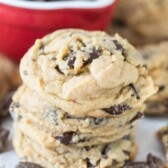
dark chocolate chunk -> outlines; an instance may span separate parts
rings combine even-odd
[[[72,141],[74,136],[77,135],[76,132],[71,131],[69,132],[64,132],[62,135],[56,136],[56,139],[60,141],[62,144],[67,145],[75,143]]]
[[[40,45],[39,50],[44,50],[45,46],[44,43],[40,43],[42,44]]]
[[[30,162],[21,162],[17,165],[16,166],[15,168],[44,168],[38,164]]]
[[[131,123],[141,118],[143,115],[141,112],[137,112],[137,114],[131,119],[129,123]]]
[[[9,131],[8,130],[4,128],[0,128],[0,152],[3,152],[5,146],[9,133]]]
[[[1,103],[0,101],[0,116],[4,117],[5,116],[9,114],[9,108],[12,101],[12,97],[14,93],[14,91],[11,91],[7,93],[3,99]]]
[[[60,70],[59,66],[56,66],[55,69],[61,74],[65,74]]]
[[[119,26],[117,27],[122,27],[122,29],[125,25],[125,24],[122,20],[116,19],[115,18],[112,24],[113,27],[113,24]]]
[[[148,67],[145,63],[142,67],[146,68],[147,70],[148,68]]]
[[[63,59],[66,61],[67,61],[68,66],[72,68],[74,68],[74,64],[76,59],[76,53],[72,51],[73,52],[71,52]]]
[[[105,120],[102,118],[94,118],[94,123],[95,125],[99,125]]]
[[[150,168],[164,168],[163,164],[161,160],[155,156],[151,155],[153,154],[148,154],[147,159],[147,163],[149,167]]]
[[[106,156],[106,155],[110,149],[109,146],[110,145],[105,144],[101,152],[102,155],[105,156]]]
[[[93,48],[92,52],[88,54],[90,55],[89,56],[87,60],[85,62],[84,60],[84,65],[86,65],[90,63],[95,59],[96,59],[101,55],[101,51],[96,49],[97,48]]]
[[[116,105],[109,108],[103,108],[102,110],[112,115],[119,115],[126,111],[131,109],[131,107],[129,105],[125,104],[121,105]]]
[[[134,85],[133,84],[129,84],[129,85],[133,91],[137,99],[140,99],[140,97]]]
[[[113,161],[112,159],[112,166],[116,166],[118,163],[118,161],[114,159]]]
[[[86,158],[86,160],[87,168],[94,168],[95,166],[91,163],[89,158]]]
[[[130,151],[123,150],[123,153],[127,155],[128,156],[130,156]]]
[[[84,148],[86,151],[90,151],[92,147],[90,146],[84,146]]]
[[[130,140],[130,135],[127,135],[122,138],[122,139],[126,140]]]
[[[158,92],[162,92],[165,88],[165,86],[164,85],[160,85],[159,88]]]
[[[114,43],[116,47],[116,50],[120,50],[123,56],[124,55],[125,57],[125,50],[121,44],[116,40],[113,40]]]

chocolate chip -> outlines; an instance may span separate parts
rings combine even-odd
[[[118,19],[114,19],[112,26],[113,26],[113,24],[123,28],[124,26],[125,28],[125,23],[123,21]]]
[[[4,128],[0,128],[0,153],[3,152],[4,148],[5,145],[9,134],[9,131],[8,130]]]
[[[123,153],[128,156],[130,156],[130,151],[123,150]]]
[[[45,46],[44,43],[40,43],[42,44],[40,45],[39,50],[44,50]]]
[[[145,63],[142,67],[145,67],[143,68],[148,69],[148,67]]]
[[[125,56],[125,50],[121,44],[116,40],[113,40],[114,43],[116,47],[116,50],[120,50],[123,56]]]
[[[66,61],[67,61],[68,66],[72,68],[74,68],[74,64],[76,59],[76,53],[72,51],[73,52],[71,52],[63,59]]]
[[[76,133],[76,132],[71,131],[69,132],[64,132],[63,135],[56,136],[56,139],[60,141],[62,144],[67,145],[75,143],[72,141],[74,136],[78,135]]]
[[[122,138],[122,139],[126,140],[130,140],[130,135],[127,135]]]
[[[12,101],[12,97],[14,93],[14,91],[11,91],[7,93],[0,104],[0,116],[4,117],[5,116],[9,114],[9,107]]]
[[[137,114],[128,122],[131,123],[132,123],[137,120],[141,118],[143,115],[141,112],[137,112]]]
[[[60,70],[59,66],[56,66],[55,69],[61,74],[65,74]]]
[[[95,125],[99,125],[105,120],[102,118],[94,118],[94,123]]]
[[[86,151],[90,151],[92,147],[90,146],[84,146],[84,148]]]
[[[165,88],[165,86],[164,85],[160,85],[159,88],[158,92],[162,92]]]
[[[124,105],[116,105],[109,108],[103,108],[102,110],[112,115],[119,115],[126,111],[131,109],[131,107],[126,104],[122,104]]]
[[[101,51],[96,49],[97,48],[93,48],[91,53],[89,53],[89,56],[87,60],[85,62],[84,60],[84,65],[86,65],[90,63],[95,59],[96,59],[101,55]]]
[[[118,161],[114,159],[113,161],[112,159],[112,166],[115,166],[115,168],[118,163]]]
[[[95,166],[91,163],[89,158],[86,158],[86,160],[87,168],[94,168]]]
[[[37,164],[30,162],[21,162],[17,165],[16,166],[15,168],[44,168],[38,164]]]
[[[106,155],[110,149],[109,146],[110,145],[105,144],[101,152],[101,155],[102,153],[103,157],[106,156]]]
[[[140,97],[134,85],[133,84],[129,84],[129,85],[133,91],[137,99],[140,99]],[[132,96],[134,96],[133,94]]]
[[[151,155],[153,154],[148,154],[147,159],[147,164],[148,164],[150,168],[164,168],[163,164],[161,160],[155,156]]]

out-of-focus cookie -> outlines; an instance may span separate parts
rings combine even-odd
[[[4,116],[8,114],[9,110],[9,106],[11,102],[11,98],[12,98],[14,92],[13,92],[21,83],[20,75],[19,74],[18,66],[16,65],[6,57],[4,55],[0,54],[0,116]]]
[[[166,40],[164,39],[158,39],[158,38],[154,36],[150,37],[140,34],[132,30],[128,25],[121,23],[120,22],[120,21],[113,19],[113,20],[112,24],[110,24],[107,30],[108,33],[112,35],[116,34],[116,33],[120,34],[123,38],[126,38],[129,42],[135,46],[143,46],[147,44],[154,43],[154,42],[156,43],[160,43],[158,42]]]
[[[167,28],[168,24],[168,19],[167,21],[168,15],[168,1],[166,0],[135,0],[137,1],[131,0],[121,0],[118,7],[116,11],[116,15],[115,16],[117,20],[119,20],[127,25],[132,30],[136,32],[136,33],[152,39],[161,40],[168,39],[168,30]]]
[[[164,127],[159,130],[157,134],[163,145],[165,149],[167,162],[167,167],[168,165],[168,125]]]
[[[149,45],[148,45],[142,48],[140,48],[140,53],[141,51],[142,55],[146,62],[147,66],[149,70],[149,74],[151,75],[153,79],[155,84],[159,87],[158,93],[148,99],[147,104],[146,113],[149,114],[168,114],[168,42],[163,42],[159,44]]]

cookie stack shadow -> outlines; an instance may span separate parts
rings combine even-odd
[[[14,95],[10,110],[14,120],[14,136],[13,141],[17,154],[24,160],[37,163],[46,168],[89,168],[94,167],[101,168],[105,168],[109,167],[118,168],[122,167],[126,161],[134,158],[136,154],[136,146],[134,142],[134,129],[137,122],[143,115],[144,101],[150,96],[156,92],[156,89],[138,52],[125,40],[118,36],[112,37],[103,32],[91,32],[80,30],[69,29],[57,31],[47,36],[40,40],[37,40],[33,47],[28,51],[21,61],[20,72],[23,80],[23,84]]]

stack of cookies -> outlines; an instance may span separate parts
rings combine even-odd
[[[153,79],[155,84],[157,85],[159,89],[157,94],[148,99],[147,103],[147,107],[145,112],[148,114],[153,115],[168,114],[168,60],[167,62],[168,56],[168,42],[161,42],[163,43],[147,45],[144,47],[140,48],[140,51],[146,62],[149,70],[149,74],[151,75]]]
[[[75,29],[68,29],[54,32],[40,40],[37,40],[34,45],[26,54],[21,61],[20,72],[24,83],[19,89],[14,96],[10,110],[14,120],[14,146],[19,156],[24,160],[37,163],[46,168],[87,168],[94,167],[105,168],[109,167],[118,168],[123,166],[127,160],[131,159],[135,154],[135,146],[133,140],[133,133],[136,122],[143,116],[144,102],[146,99],[157,91],[150,76],[148,76],[147,70],[139,54],[128,42],[117,35],[112,37],[103,32],[91,32]]]

